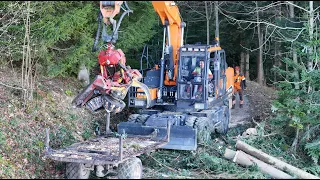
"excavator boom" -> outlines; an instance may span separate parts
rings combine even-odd
[[[174,2],[175,1],[152,1],[152,4],[155,10],[159,16],[163,25],[166,27],[164,34],[164,40],[167,32],[167,38],[165,43],[166,43],[166,48],[164,44],[163,53],[166,53],[169,57],[169,67],[167,71],[166,70],[166,75],[164,80],[164,84],[167,85],[172,86],[176,85],[176,80],[178,72],[178,61],[179,53],[178,55],[179,49],[183,44],[182,39],[183,41],[183,29],[185,25],[186,24],[181,21],[180,13],[178,8]]]

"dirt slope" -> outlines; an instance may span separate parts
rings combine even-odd
[[[244,93],[244,104],[243,108],[239,108],[239,99],[238,95],[236,98],[237,102],[235,109],[231,109],[231,118],[229,126],[231,128],[241,124],[244,124],[250,122],[254,117],[254,120],[260,122],[258,121],[264,120],[270,115],[271,111],[271,105],[272,101],[276,98],[276,94],[274,89],[260,86],[258,83],[251,81],[247,81],[247,89]]]

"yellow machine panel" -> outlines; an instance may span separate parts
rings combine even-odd
[[[153,100],[157,98],[157,94],[158,88],[153,88],[149,89],[151,97],[151,100]],[[141,92],[142,93],[137,93],[136,98],[139,99],[146,99],[146,95],[142,92],[144,92],[141,88],[137,88],[137,92]]]

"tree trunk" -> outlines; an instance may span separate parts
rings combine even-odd
[[[319,177],[313,175],[302,170],[284,162],[257,149],[239,140],[238,140],[236,144],[236,148],[239,150],[241,150],[255,157],[264,162],[274,166],[278,168],[283,171],[296,175],[298,178],[307,179],[319,179]]]
[[[313,35],[314,27],[314,16],[313,1],[309,1],[309,5],[310,9],[309,14],[310,12],[309,27],[310,42],[314,41]],[[314,45],[310,47],[309,52],[308,70],[309,72],[313,71],[313,53],[315,49],[316,51],[316,45],[315,47]],[[307,127],[307,135],[306,140],[309,141],[310,139],[310,135],[309,131],[310,127],[310,124],[308,124]],[[312,88],[309,81],[308,91],[307,94],[311,93],[312,89]],[[310,114],[310,110],[308,110],[307,112],[308,116]]]
[[[246,52],[245,55],[246,68],[245,69],[245,78],[248,80],[250,80],[249,73],[249,52]]]
[[[289,4],[289,10],[290,18],[293,20],[295,16],[294,13],[294,7],[295,6],[291,5],[294,4],[294,1],[290,1],[288,2],[293,3],[291,4]],[[297,56],[297,52],[295,47],[294,44],[292,49],[293,57],[293,61],[296,65],[298,63]],[[299,80],[299,75],[297,70],[295,68],[294,71],[294,82],[298,82]],[[297,83],[293,84],[295,85],[295,89],[300,89],[299,84]]]
[[[290,148],[291,151],[295,153],[296,153],[297,145],[298,145],[299,133],[299,129],[300,128],[296,127],[296,135],[294,140]]]
[[[243,73],[244,73],[244,68],[245,68],[244,64],[245,60],[245,56],[244,52],[241,52],[240,57],[240,72]]]
[[[270,165],[247,154],[240,150],[240,151],[238,150],[235,154],[233,161],[245,167],[252,166],[255,164],[258,166],[261,172],[268,174],[272,177],[276,179],[293,179],[293,177],[286,173]]]
[[[33,68],[33,64],[31,54],[31,47],[30,32],[31,34],[30,27],[30,11],[31,13],[30,5],[30,1],[26,2],[27,7],[25,23],[25,34],[23,46],[23,52],[22,67],[22,72],[21,85],[24,90],[22,94],[22,96],[24,100],[24,108],[27,104],[27,102],[32,102],[33,98],[34,80],[34,76],[32,72]]]
[[[213,2],[215,3],[215,22],[216,28],[215,33],[215,37],[218,37],[219,39],[219,22],[218,13],[219,15],[218,10],[218,1]],[[219,40],[219,45],[220,43],[220,38]]]
[[[209,20],[209,15],[208,10],[207,1],[205,1],[205,5],[206,17],[207,31],[207,45],[209,45],[210,38],[209,35],[209,29],[210,21],[209,23],[210,18]]]
[[[259,49],[258,59],[257,66],[258,75],[257,80],[258,84],[263,85],[264,85],[264,78],[263,61],[263,49],[262,45],[263,33],[260,32],[260,28],[259,27],[258,33],[260,38],[259,39],[259,46],[262,46]]]
[[[262,46],[263,42],[262,43],[263,39],[263,33],[262,33],[260,28],[260,24],[257,25],[258,29],[258,34],[259,54],[257,63],[257,67],[258,75],[257,80],[258,84],[263,85],[264,85],[264,77],[263,62],[262,57],[263,59],[263,44]],[[259,11],[257,11],[257,22],[259,22]],[[256,1],[256,6],[258,9],[258,1]]]
[[[277,67],[278,63],[278,59],[279,61],[278,56],[278,50],[279,52],[278,47],[278,43],[276,42],[273,44],[275,45],[274,56],[274,62],[273,66]],[[275,70],[273,73],[273,79],[274,83],[277,82],[277,74]]]
[[[274,41],[275,46],[275,50],[274,65],[276,67],[281,68],[282,65],[281,60],[282,56],[281,58],[281,43],[276,41]],[[283,17],[281,15],[282,10],[281,12],[281,6],[277,7],[279,8],[275,7],[275,15],[279,18]],[[277,80],[278,75],[277,77],[277,73],[278,72],[274,71],[274,82],[277,82],[278,78]]]
[[[297,148],[299,137],[299,130],[297,126],[296,129],[296,136],[291,146],[291,150],[295,153]],[[293,72],[294,78],[294,82],[295,89],[300,89],[299,84],[297,83],[299,80],[299,76],[298,71],[294,68]],[[289,5],[289,11],[290,17],[293,21],[294,17],[294,6],[292,4],[294,4],[294,1],[290,1],[288,2],[293,3]],[[298,63],[297,56],[297,54],[295,46],[293,44],[292,52],[293,57],[293,61],[296,65]],[[296,100],[299,101],[298,97],[297,96]]]

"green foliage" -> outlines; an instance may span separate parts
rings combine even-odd
[[[314,39],[310,39],[307,34],[302,34],[295,44],[297,47],[297,53],[300,57],[298,63],[293,62],[291,58],[284,58],[282,61],[288,65],[289,72],[278,67],[272,69],[283,77],[287,77],[287,80],[276,83],[276,84],[280,91],[278,91],[278,99],[273,102],[272,109],[275,114],[276,112],[276,121],[279,126],[280,123],[282,128],[292,127],[296,129],[300,129],[299,144],[304,146],[304,148],[315,164],[318,164],[319,160],[320,151],[319,138],[316,137],[320,132],[319,128],[320,110],[319,102],[320,94],[320,67],[314,66],[311,72],[308,67],[309,62],[313,63],[316,58],[316,52],[310,53],[309,49],[314,46],[320,46],[319,41]],[[308,29],[307,24],[304,28]],[[310,137],[308,141],[306,136]],[[294,137],[293,133],[291,137]]]
[[[90,139],[88,138],[92,137],[92,129],[85,129],[86,130],[82,133],[82,137],[84,138],[84,140]]]
[[[69,90],[66,90],[65,93],[67,96],[73,96],[74,95],[73,91]]]
[[[312,142],[308,143],[306,143],[305,148],[307,151],[309,156],[311,156],[313,161],[314,161],[315,164],[318,164],[320,156],[320,147],[319,149],[320,143],[320,138],[318,138]]]
[[[13,178],[15,177],[12,171],[9,170],[14,166],[10,163],[10,161],[4,159],[0,153],[0,161],[1,167],[0,165],[0,170],[2,173],[0,174],[0,178],[7,178],[5,177]]]
[[[314,166],[304,168],[304,170],[307,170],[305,171],[310,172],[314,174],[319,177],[320,173],[320,165],[316,165]]]
[[[31,2],[31,38],[33,58],[44,67],[42,72],[51,76],[71,76],[77,74],[80,64],[84,64],[91,69],[97,64],[97,52],[91,52],[97,28],[98,22],[96,21],[97,15],[100,10],[97,2],[75,1],[57,1],[43,2],[40,1],[36,2]],[[122,49],[125,53],[131,53],[132,50],[139,50],[143,47],[144,43],[150,39],[155,33],[152,29],[157,21],[157,16],[150,2],[143,2],[136,1],[132,2],[128,2],[129,7],[134,11],[129,17],[124,17],[119,30],[119,38],[115,47]],[[24,32],[23,15],[18,17],[18,21],[9,26],[8,30],[0,44],[3,49],[9,49],[5,46],[10,46],[10,56],[6,56],[7,60],[12,58],[16,61],[22,61],[22,53],[21,49],[24,36]],[[10,12],[12,15],[14,11],[21,11],[25,7],[24,3],[20,3],[20,6],[11,6],[9,5],[17,2],[4,2],[0,4],[4,7],[4,13]],[[114,19],[119,19],[123,11],[121,11]]]
[[[156,32],[152,29],[155,25],[158,17],[152,6],[151,2],[143,1],[128,1],[128,5],[133,11],[133,13],[123,19],[121,26],[119,31],[124,31],[119,33],[119,38],[117,42],[117,47],[122,49],[126,53],[130,53],[129,49],[130,50],[137,50],[142,48],[145,42],[149,40]]]

